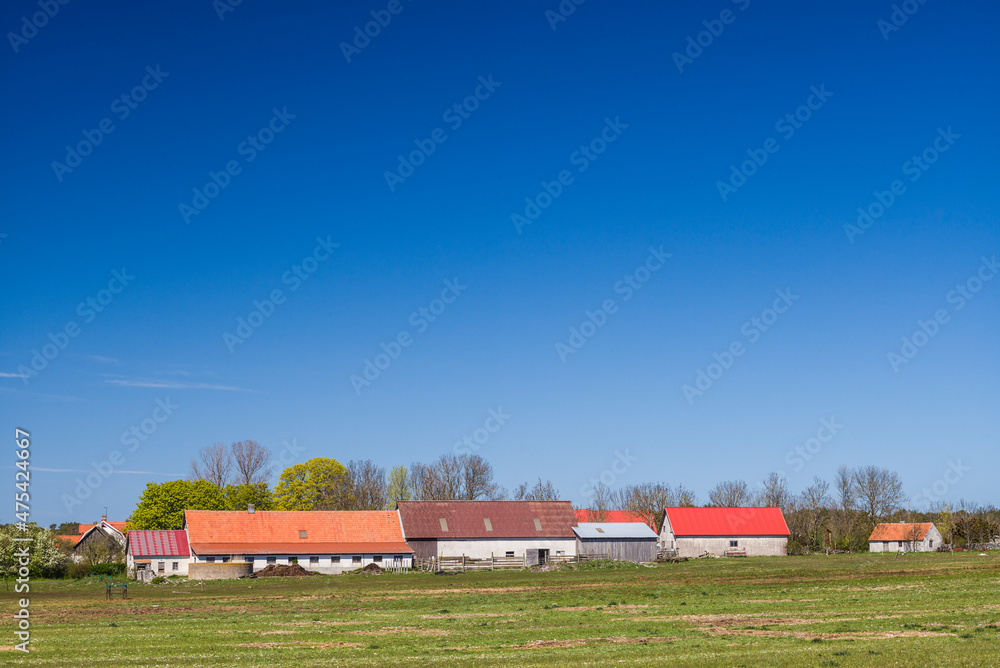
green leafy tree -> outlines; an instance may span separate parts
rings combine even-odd
[[[347,468],[333,458],[314,458],[303,463],[294,465],[283,471],[274,492],[276,505],[279,510],[332,510],[347,509],[352,507],[350,476]]]
[[[256,510],[271,510],[275,509],[274,495],[266,483],[262,482],[248,484],[228,485],[223,492],[226,510],[246,510],[249,504],[253,504]]]
[[[176,530],[183,528],[184,510],[226,510],[226,505],[223,490],[211,483],[203,480],[179,480],[162,483],[148,483],[133,514],[128,519],[132,530]]]
[[[27,545],[29,554],[28,567],[32,578],[57,578],[65,574],[70,559],[66,551],[54,533],[32,523],[24,530],[20,530],[14,525],[7,525],[0,527],[0,571],[6,583],[8,579],[16,579],[20,566],[18,553]],[[13,538],[32,538],[32,542],[16,542]]]
[[[412,499],[412,488],[410,484],[410,479],[409,472],[406,466],[400,465],[392,468],[388,475],[387,490],[387,509],[395,509],[397,501],[407,501]]]

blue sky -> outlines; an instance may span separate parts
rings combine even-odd
[[[1,232],[0,419],[32,432],[32,518],[41,523],[128,516],[145,483],[184,476],[195,452],[211,442],[256,439],[291,463],[321,456],[391,465],[433,460],[500,411],[510,417],[478,447],[506,487],[541,476],[579,504],[590,481],[683,483],[701,497],[719,480],[742,478],[756,484],[771,471],[785,471],[793,491],[843,465],[880,465],[900,472],[912,504],[963,499],[995,503],[1000,358],[996,344],[1000,280],[989,280],[1000,245],[996,190],[998,9],[991,4],[926,2],[891,31],[892,3],[630,3],[625,7],[590,0],[551,27],[558,2],[448,3],[353,4],[245,2],[221,15],[209,0],[169,3],[68,3],[35,31],[23,26],[40,9],[35,2],[7,2],[0,18],[8,42],[3,48],[3,220]],[[351,382],[388,344],[402,335],[410,341],[369,386]],[[70,505],[64,497],[117,450],[125,461]],[[77,333],[34,375],[31,359],[70,325]],[[345,48],[374,13],[388,23],[345,57]],[[609,299],[615,303],[588,338],[570,338]],[[889,204],[866,230],[847,228],[878,199]],[[399,182],[399,157],[434,145]],[[530,224],[514,224],[527,199],[546,205]],[[223,338],[248,317],[259,325],[239,344]],[[130,453],[121,435],[145,421],[146,438]],[[280,301],[266,318],[249,315],[278,289]],[[709,366],[734,346],[745,351],[724,368]],[[730,182],[733,165],[751,175]],[[649,261],[651,248],[669,259]]]

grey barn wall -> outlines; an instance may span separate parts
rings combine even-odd
[[[745,549],[748,556],[785,556],[787,552],[787,537],[763,536],[764,537],[734,536],[730,537],[677,537],[675,542],[679,557],[696,557],[708,552],[722,556],[726,550],[730,549],[730,540],[738,540],[738,549]]]
[[[420,540],[408,539],[406,542],[409,547],[414,550],[414,557],[422,559],[427,559],[433,557],[437,557],[437,539],[428,539]]]
[[[602,538],[598,539],[582,538],[577,538],[577,546],[579,554],[608,554],[611,559],[635,562],[646,562],[655,561],[657,552],[657,537],[652,537],[647,539],[634,539],[622,538],[612,539]]]

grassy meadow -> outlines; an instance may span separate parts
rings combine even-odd
[[[438,575],[425,573],[274,578],[199,583],[175,579],[158,585],[130,583],[130,601],[106,601],[101,579],[34,581],[31,594],[32,650],[29,656],[12,650],[13,630],[8,613],[0,664],[43,666],[443,666],[582,666],[671,664],[679,666],[998,666],[1000,657],[1000,553],[930,554],[901,556],[868,554],[779,558],[707,559],[651,567],[603,563],[550,572],[510,571]],[[6,611],[14,608],[13,586],[4,595]]]

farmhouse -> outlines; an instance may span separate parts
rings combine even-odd
[[[126,540],[127,522],[106,522],[106,517],[102,517],[101,522],[94,524],[80,524],[78,528],[78,534],[74,536],[57,536],[62,540],[71,542],[73,546],[72,559],[77,562],[88,561],[95,563],[103,563],[113,560],[113,554],[124,550]]]
[[[143,579],[140,572],[152,573],[159,576],[178,575],[187,576],[190,554],[186,532],[182,530],[143,530],[129,532],[126,541],[126,562],[129,570],[135,570],[137,579]]]
[[[790,533],[779,507],[710,507],[706,508],[686,507],[665,508],[659,542],[662,550],[677,550],[677,557],[696,557],[708,552],[722,556],[728,553],[749,556],[783,556],[787,554],[787,543]]]
[[[576,522],[570,501],[400,501],[397,505],[407,543],[419,558],[465,556],[475,559],[486,559],[492,556],[525,558],[529,563],[543,563],[549,556],[576,555],[576,534],[572,531]]]
[[[933,523],[918,523],[914,524],[902,522],[898,523],[886,523],[878,524],[869,538],[869,552],[917,552],[934,551],[943,544],[943,538],[939,531]]]
[[[322,573],[335,574],[364,567],[372,563],[387,567],[412,567],[412,551],[404,541],[398,513],[394,511],[254,511],[252,507],[245,511],[212,511],[186,510],[184,523],[189,543],[192,565],[212,563],[247,563],[254,572],[272,564],[299,564],[305,569]]]
[[[611,559],[635,562],[650,562],[656,560],[658,535],[643,522],[607,522],[605,523],[580,523],[572,529],[577,537],[577,552],[581,555],[605,555]]]

